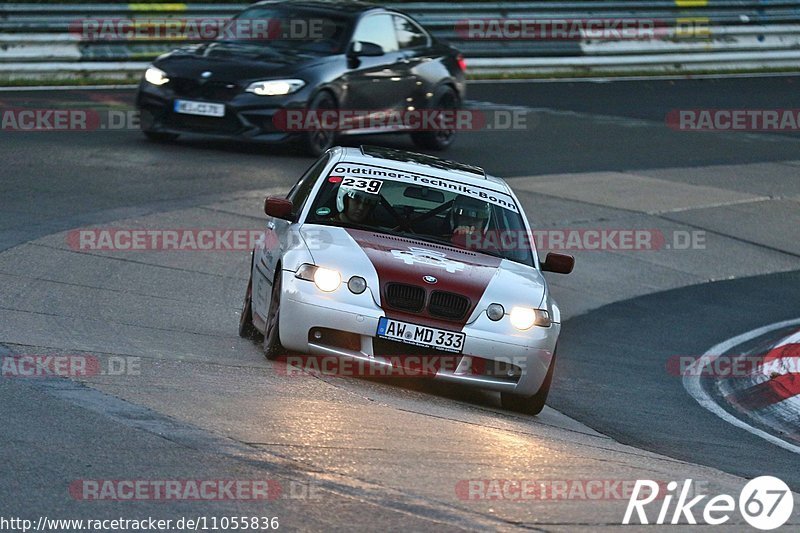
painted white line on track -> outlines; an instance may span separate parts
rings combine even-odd
[[[468,79],[466,84],[515,83],[605,83],[639,81],[710,80],[708,79],[718,80],[748,78],[796,77],[800,75],[800,71],[796,72],[760,73],[716,74],[700,74],[696,75],[686,74],[642,76],[606,76],[550,78],[524,78],[502,79]]]
[[[714,346],[707,351],[686,370],[682,379],[683,385],[687,392],[703,407],[727,422],[766,440],[782,448],[800,455],[800,446],[793,445],[760,429],[754,427],[729,413],[718,404],[714,400],[701,386],[700,381],[702,372],[695,372],[694,369],[708,365],[713,360],[736,346],[744,343],[775,330],[800,324],[800,318],[797,318],[772,324],[755,329],[722,342]]]
[[[16,86],[0,87],[0,92],[17,92],[44,91],[83,90],[109,90],[132,89],[138,88],[138,84],[125,84],[123,85],[83,85],[47,86]]]

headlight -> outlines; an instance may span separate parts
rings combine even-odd
[[[255,82],[251,84],[247,87],[246,91],[261,96],[273,96],[290,94],[295,92],[302,88],[305,84],[304,80],[294,79],[287,79],[283,80],[271,80]]]
[[[169,82],[170,81],[165,72],[151,65],[146,71],[144,76],[146,81],[154,85],[160,86]]]
[[[489,305],[487,309],[487,314],[488,318],[494,321],[498,321],[503,318],[505,314],[505,310],[501,304],[494,303]]]
[[[296,273],[294,277],[308,281],[313,281],[318,288],[324,292],[333,292],[341,285],[341,274],[337,271],[316,266],[317,265],[303,264]]]
[[[549,313],[545,310],[535,309],[523,307],[515,307],[511,310],[510,317],[511,324],[516,328],[520,330],[526,330],[535,325],[542,327],[549,327],[551,324]]]
[[[361,277],[357,276],[352,276],[348,282],[348,286],[349,290],[355,294],[361,294],[366,290],[367,284],[365,279]]]

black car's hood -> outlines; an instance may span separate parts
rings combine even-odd
[[[199,78],[201,73],[211,71],[214,79],[229,81],[254,80],[289,74],[296,74],[300,70],[325,60],[324,56],[301,53],[290,49],[277,49],[262,45],[228,42],[215,42],[206,44],[185,47],[173,51],[159,58],[155,64],[166,71],[169,75],[190,78]]]

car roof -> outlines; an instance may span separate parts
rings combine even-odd
[[[501,192],[510,193],[510,188],[504,180],[486,174],[483,168],[463,163],[443,159],[435,156],[390,148],[365,145],[358,148],[336,148],[341,151],[340,162],[345,162],[380,165],[404,171],[432,176],[452,179],[457,177],[459,182],[477,187],[485,188]]]
[[[290,5],[295,7],[334,11],[346,14],[354,15],[371,10],[383,9],[375,4],[371,4],[357,0],[266,0],[247,7],[259,6],[280,5]]]

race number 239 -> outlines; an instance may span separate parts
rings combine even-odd
[[[358,178],[345,177],[342,182],[341,186],[347,187],[353,189],[364,191],[370,194],[378,194],[382,186],[383,182],[377,179],[369,180]]]

